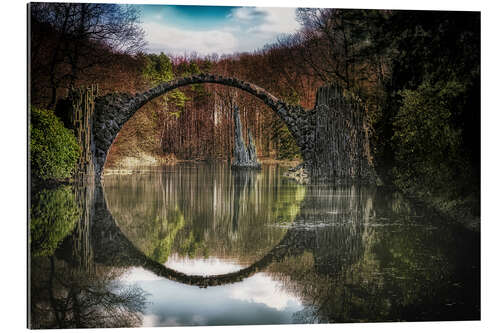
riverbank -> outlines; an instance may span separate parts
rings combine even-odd
[[[280,160],[268,157],[262,157],[258,159],[261,164],[278,164],[285,167],[291,167],[289,168],[295,167],[301,163],[302,163],[302,160],[300,159],[284,160]]]
[[[136,173],[147,172],[149,171],[151,167],[158,167],[166,165],[174,165],[178,163],[203,163],[220,162],[226,160],[203,160],[199,159],[195,160],[183,160],[177,159],[173,156],[169,156],[165,158],[161,158],[150,155],[142,154],[145,156],[135,157],[126,157],[110,165],[106,165],[103,172],[103,176],[112,175],[127,175]],[[287,160],[280,160],[268,157],[259,157],[259,162],[264,165],[272,165],[279,164],[280,166],[292,168],[303,162],[299,159]]]

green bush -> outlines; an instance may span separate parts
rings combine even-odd
[[[415,186],[422,190],[424,195],[450,193],[464,168],[461,148],[462,144],[462,134],[461,129],[454,125],[452,119],[457,103],[456,99],[460,97],[463,92],[464,88],[460,83],[450,81],[434,83],[424,82],[415,90],[405,90],[401,92],[403,99],[403,104],[396,117],[394,124],[395,131],[392,141],[395,148],[396,166],[393,170],[396,184],[400,189],[412,191]]]
[[[289,130],[287,126],[283,124],[282,126],[278,128],[278,135],[279,139],[278,148],[278,159],[293,159],[301,156],[300,149],[297,145],[295,140]]]
[[[62,186],[55,189],[44,189],[34,194],[32,198],[30,213],[30,242],[31,252],[33,256],[47,256],[52,255],[60,243],[74,228],[79,217],[79,210],[70,186]]]
[[[64,127],[62,121],[58,119],[52,111],[31,107],[30,136],[30,158],[32,175],[44,180],[51,179],[62,179],[70,177],[75,169],[80,152],[80,148],[72,131]]]

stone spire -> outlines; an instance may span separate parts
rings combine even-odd
[[[247,150],[243,137],[239,110],[237,106],[234,108],[233,115],[234,125],[235,130],[233,157],[232,168],[245,168],[258,169],[262,166],[258,162],[256,156],[255,146],[251,136],[250,131],[248,131],[249,137],[249,145]]]

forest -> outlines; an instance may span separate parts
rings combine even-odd
[[[406,195],[433,207],[439,212],[455,216],[479,216],[480,172],[480,13],[474,12],[384,10],[315,9],[298,8],[295,15],[302,28],[297,33],[280,36],[276,41],[250,53],[200,55],[192,54],[182,56],[148,52],[140,22],[140,14],[134,6],[99,4],[33,3],[29,11],[29,82],[31,170],[34,178],[65,178],[71,174],[78,150],[67,136],[73,129],[63,104],[71,88],[98,85],[100,94],[123,92],[134,94],[175,78],[202,73],[218,74],[254,83],[291,105],[313,108],[318,87],[334,83],[362,101],[368,122],[372,163],[382,184],[395,187]],[[196,160],[201,161],[230,160],[233,149],[233,108],[239,106],[244,134],[251,128],[259,158],[278,160],[300,159],[300,152],[285,124],[258,99],[236,89],[209,84],[179,88],[145,105],[126,123],[113,144],[106,167],[125,167],[150,161],[171,162],[179,160]],[[40,133],[40,128],[49,128],[55,132],[48,143]]]

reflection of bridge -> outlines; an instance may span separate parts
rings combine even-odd
[[[281,261],[287,257],[300,255],[305,251],[311,251],[315,258],[315,263],[319,272],[332,273],[331,270],[339,270],[344,265],[357,260],[362,252],[361,238],[362,224],[358,221],[347,227],[336,228],[337,233],[330,235],[325,235],[324,230],[301,228],[290,228],[280,242],[259,260],[247,267],[231,273],[210,276],[190,275],[168,268],[148,257],[133,244],[120,230],[107,206],[102,186],[98,183],[95,187],[93,219],[91,237],[95,262],[111,266],[136,266],[141,267],[157,275],[180,283],[202,287],[222,285],[240,281],[258,272],[265,270],[272,262]],[[308,212],[312,212],[315,208],[310,206],[297,216],[296,221],[308,219]],[[312,196],[314,202],[318,197]],[[346,262],[345,257],[351,258]],[[312,204],[305,202],[306,206]],[[341,261],[340,256],[345,258]]]
[[[148,257],[141,251],[124,235],[116,224],[115,220],[108,208],[105,200],[102,185],[97,185],[95,191],[94,222],[92,228],[92,239],[94,250],[94,258],[97,262],[113,266],[138,266],[152,272],[158,276],[182,283],[202,287],[213,286],[238,282],[264,269],[272,262],[294,254],[298,252],[302,252],[304,248],[310,248],[314,241],[311,233],[307,238],[294,229],[290,229],[278,244],[259,260],[247,267],[231,273],[210,276],[190,275],[168,268]]]

